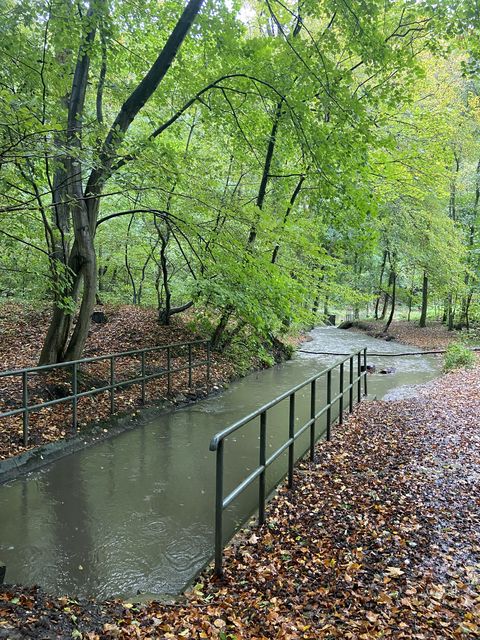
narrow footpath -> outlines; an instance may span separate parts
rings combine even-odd
[[[259,639],[331,639],[411,638],[426,639],[480,637],[480,365],[472,370],[455,372],[419,387],[417,398],[390,402],[373,402],[360,406],[342,428],[336,428],[332,443],[319,443],[316,462],[299,465],[292,493],[282,488],[268,508],[268,525],[238,535],[225,553],[225,577],[220,582],[207,571],[184,600],[174,603],[79,602],[65,598],[51,598],[39,590],[5,587],[0,598],[3,609],[0,624],[0,638],[80,638],[95,640],[111,638],[172,639],[182,638]]]

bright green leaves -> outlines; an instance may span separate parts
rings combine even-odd
[[[175,304],[194,298],[220,314],[228,309],[254,333],[282,331],[286,325],[310,321],[315,299],[330,299],[339,305],[363,303],[371,294],[384,245],[394,249],[402,280],[415,269],[428,268],[432,285],[442,292],[461,285],[465,257],[461,237],[476,216],[470,195],[474,192],[479,113],[475,85],[468,86],[461,74],[471,59],[457,54],[441,60],[421,51],[435,39],[436,21],[430,21],[429,6],[416,2],[306,0],[299,15],[297,2],[249,3],[206,2],[159,89],[151,96],[116,146],[116,156],[100,204],[100,219],[112,217],[100,226],[96,239],[103,297],[115,301],[130,301],[141,283],[141,302],[153,305],[165,300],[164,272]],[[7,62],[0,71],[2,193],[7,204],[21,203],[12,213],[20,239],[39,246],[35,260],[48,272],[53,247],[71,240],[71,230],[59,235],[51,189],[66,158],[77,165],[85,183],[91,170],[107,162],[101,145],[120,107],[159,54],[185,4],[177,0],[109,3],[105,0],[94,2],[94,17],[68,3],[56,3],[53,12],[41,1],[16,3],[0,28],[2,51]],[[80,144],[70,144],[66,135],[66,108],[81,39],[94,20],[98,34],[87,50],[91,59]],[[452,177],[452,152],[462,150],[462,167],[457,177],[457,224],[446,217]],[[475,273],[477,240],[469,248],[469,273]],[[160,254],[162,234],[167,239],[163,264]],[[30,213],[19,229],[23,206]],[[98,118],[98,102],[102,102],[102,123]],[[2,238],[2,248],[16,242]],[[44,283],[38,291],[54,291]]]

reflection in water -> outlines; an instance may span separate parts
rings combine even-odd
[[[39,583],[51,592],[102,597],[129,596],[138,592],[154,594],[180,592],[211,556],[213,545],[214,455],[207,450],[211,436],[235,420],[250,412],[338,359],[334,357],[301,354],[292,361],[267,371],[256,373],[233,385],[221,395],[172,412],[160,414],[156,420],[62,459],[41,470],[0,486],[0,559],[7,564],[7,582]],[[395,375],[369,375],[369,390],[380,398],[393,390],[434,378],[439,369],[436,360],[428,355],[404,358],[377,359],[377,368],[387,365],[396,367]],[[258,463],[258,420],[227,439],[225,455],[225,492],[229,491]],[[364,345],[378,352],[392,353],[404,351],[404,347],[331,328],[314,330],[305,348],[314,351],[349,352]],[[288,400],[268,413],[268,446],[271,453],[286,439],[288,431]],[[226,512],[226,532],[229,536],[254,510],[257,488],[253,485]],[[297,398],[297,429],[307,420],[310,400],[308,390]],[[268,471],[271,487],[286,471],[285,453]],[[296,449],[298,454],[307,447],[309,437],[307,433]],[[319,409],[326,397],[320,384],[317,395]]]

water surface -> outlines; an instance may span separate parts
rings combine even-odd
[[[179,593],[213,555],[214,455],[208,448],[212,435],[340,358],[300,353],[288,363],[251,375],[236,383],[220,395],[174,411],[161,413],[152,421],[57,461],[42,469],[0,486],[0,560],[7,565],[6,581],[10,583],[39,584],[52,593],[105,598],[116,596],[131,597],[138,593]],[[410,392],[410,385],[424,382],[438,375],[441,364],[434,356],[371,359],[378,367],[391,366],[397,370],[391,375],[372,374],[368,379],[370,392],[380,397],[392,398]],[[403,346],[332,328],[319,328],[311,332],[312,340],[301,347],[306,350],[346,353],[365,346],[375,352],[393,354],[410,350]],[[258,458],[258,425],[257,421],[228,439],[226,446],[226,493],[256,465]],[[226,513],[226,536],[230,535],[255,509],[256,488],[251,486]],[[288,435],[288,405],[285,401],[268,416],[269,447],[272,452]],[[307,391],[297,402],[297,427],[307,419],[309,400]],[[285,473],[286,460],[284,455],[269,472],[270,486]],[[323,401],[324,392],[319,386],[318,405]],[[307,447],[306,437],[296,451]]]

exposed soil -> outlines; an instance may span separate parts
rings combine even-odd
[[[302,463],[296,471],[293,492],[282,488],[268,507],[268,524],[238,536],[225,552],[225,577],[220,581],[207,572],[184,602],[168,605],[156,602],[146,604],[77,602],[64,598],[50,598],[37,589],[5,588],[2,597],[5,610],[0,626],[0,638],[81,638],[93,640],[112,638],[167,639],[191,638],[317,640],[334,638],[368,640],[376,638],[433,639],[480,637],[480,428],[480,365],[472,370],[454,372],[419,388],[418,397],[395,402],[372,402],[361,405],[342,428],[335,428],[332,442],[318,444],[316,463]]]

